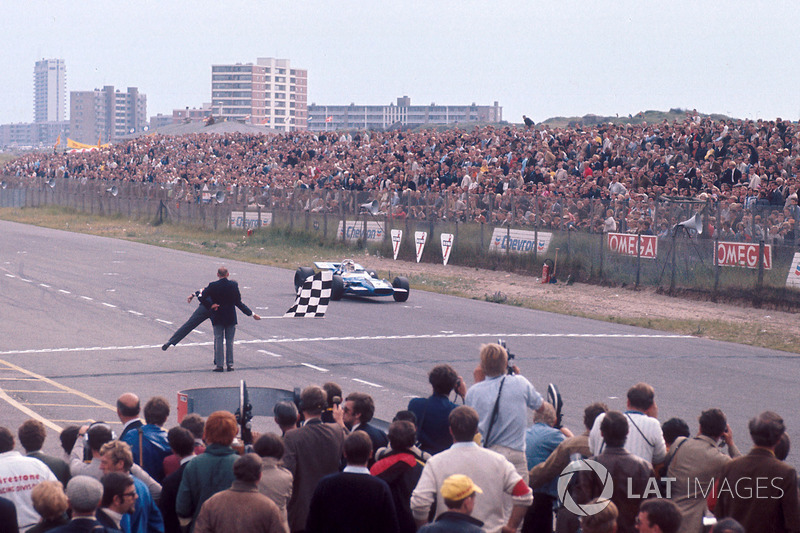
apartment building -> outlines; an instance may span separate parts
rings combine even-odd
[[[113,142],[127,135],[143,131],[147,128],[146,95],[140,93],[136,87],[130,87],[124,92],[111,86],[106,86],[90,91],[71,91],[70,96],[70,138],[76,141],[89,144]]]

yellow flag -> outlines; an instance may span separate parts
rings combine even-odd
[[[56,142],[54,146],[54,148],[59,146],[61,142],[61,137],[62,136],[58,135]]]

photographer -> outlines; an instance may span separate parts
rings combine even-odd
[[[474,374],[476,382],[467,392],[464,403],[478,411],[480,420],[479,427],[484,447],[489,448],[505,456],[515,467],[527,484],[528,472],[525,454],[525,433],[527,426],[528,408],[539,411],[543,407],[543,398],[528,380],[519,374],[519,369],[515,366],[509,367],[509,356],[507,350],[499,344],[491,344],[481,345],[480,356],[480,363]]]
[[[449,448],[453,442],[452,436],[449,432],[448,418],[451,411],[457,407],[449,398],[449,394],[454,390],[463,399],[466,394],[466,386],[463,380],[450,365],[442,364],[434,367],[429,373],[429,381],[433,389],[433,394],[427,398],[414,398],[409,402],[408,410],[414,413],[417,419],[417,438],[420,447],[423,451],[433,455]]]

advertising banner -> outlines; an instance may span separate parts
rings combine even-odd
[[[402,240],[403,231],[399,229],[391,229],[391,238],[393,253],[393,257],[395,261],[398,256],[400,244]]]
[[[258,211],[247,211],[246,213],[242,211],[232,211],[230,217],[229,223],[231,228],[242,228],[253,229],[258,228],[259,216]],[[261,216],[261,226],[267,226],[271,225],[272,219],[272,213],[267,211],[262,211]]]
[[[537,253],[546,253],[553,234],[549,232],[538,232],[538,242],[536,232],[525,230],[517,230],[513,229],[509,231],[504,228],[494,228],[489,248],[490,251],[501,252],[507,251],[517,253],[532,253],[536,249]]]
[[[415,231],[416,256],[416,260],[418,264],[421,259],[427,237],[427,232],[419,231]]]
[[[759,268],[759,243],[719,242],[716,251],[716,259],[719,266],[744,267],[754,269]],[[771,255],[771,245],[765,244],[763,261],[764,269],[769,270],[772,268]]]
[[[338,226],[337,234],[339,239],[344,239],[348,241],[361,239],[364,228],[364,221],[346,221],[346,228],[343,233],[343,224],[340,219]],[[369,242],[379,242],[383,241],[384,235],[383,225],[378,222],[372,221],[368,221],[366,226],[367,230],[366,240]]]
[[[440,237],[441,237],[441,243],[443,262],[444,265],[447,265],[452,247],[453,243],[454,235],[450,233],[442,233]]]
[[[791,287],[800,288],[800,253],[795,253],[793,257],[792,263],[787,277],[786,286]]]
[[[641,248],[641,258],[651,259],[655,259],[657,255],[657,246],[658,240],[656,235],[642,235],[622,233],[607,233],[607,239],[608,249],[612,252],[635,257],[639,256],[639,248]]]

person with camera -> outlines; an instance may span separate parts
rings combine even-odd
[[[480,346],[480,363],[474,373],[476,383],[470,387],[465,396],[465,404],[473,408],[478,412],[480,420],[479,426],[483,446],[499,453],[508,459],[527,483],[529,478],[525,450],[525,433],[527,428],[528,408],[538,411],[543,408],[543,398],[526,378],[521,375],[517,366],[509,366],[509,356],[506,348],[499,344],[491,343]]]
[[[458,406],[448,397],[452,390],[463,399],[467,391],[466,385],[463,380],[450,365],[442,364],[434,367],[429,373],[429,382],[433,389],[433,394],[427,398],[413,398],[408,405],[408,410],[414,413],[417,419],[417,439],[422,451],[434,455],[449,448],[453,442],[452,436],[449,432],[448,419],[450,412]]]

